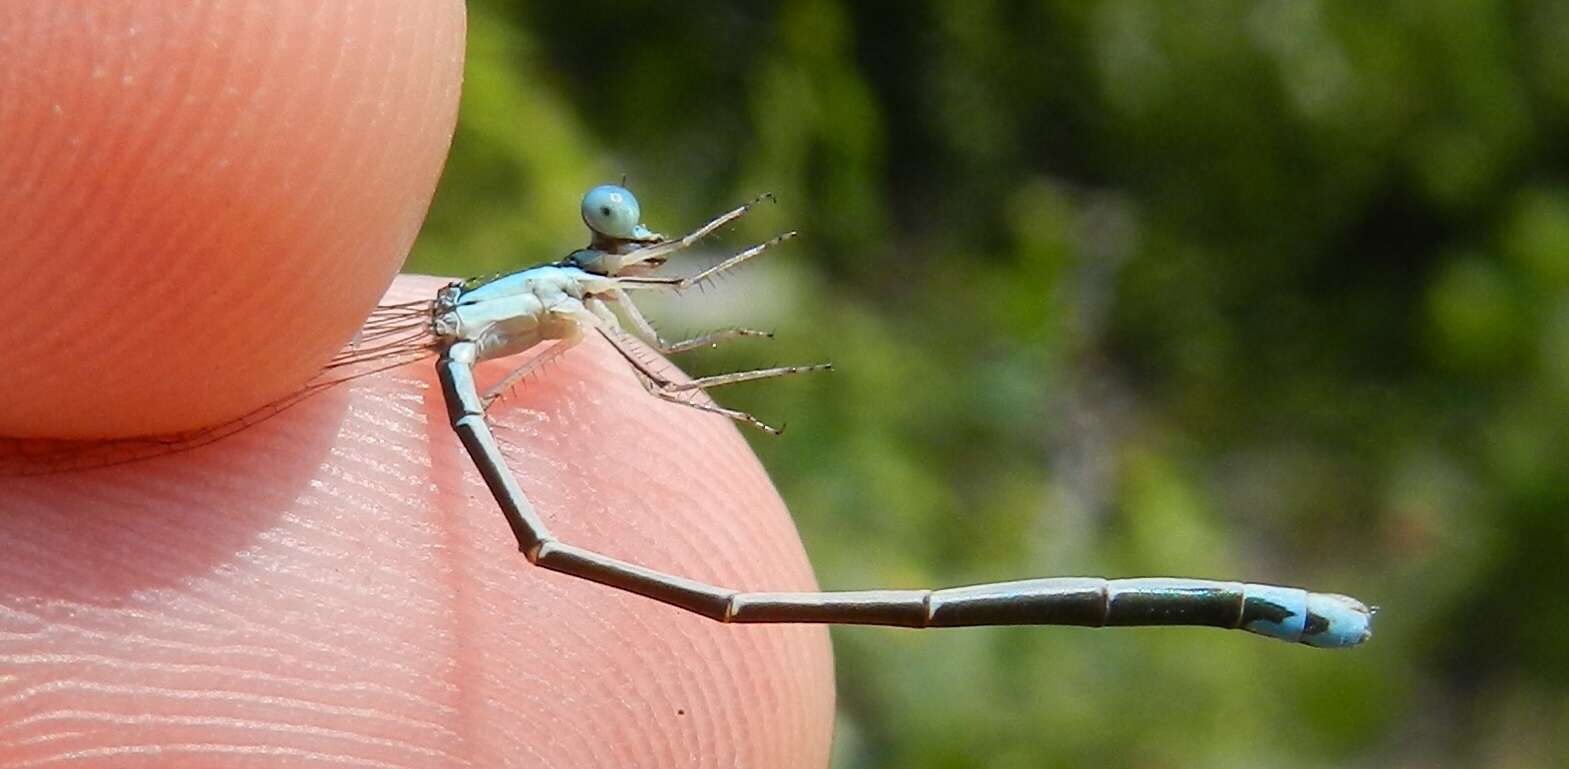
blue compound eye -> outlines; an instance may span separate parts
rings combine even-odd
[[[592,189],[584,196],[581,209],[584,222],[594,232],[608,237],[627,240],[639,237],[640,230],[646,232],[640,225],[640,206],[631,192],[617,185],[602,185]]]

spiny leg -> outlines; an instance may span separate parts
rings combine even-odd
[[[763,331],[739,327],[732,327],[711,332],[687,339],[674,342],[666,342],[660,341],[657,347],[662,354],[671,355],[680,353],[703,347],[714,346],[719,342],[742,337],[756,337],[773,338],[774,334],[770,331]]]
[[[487,389],[481,397],[483,407],[486,411],[500,396],[512,388],[516,383],[548,362],[557,358],[580,343],[583,338],[581,333],[559,339],[546,349],[525,361],[498,382]]]
[[[826,363],[803,366],[789,366],[750,370],[700,377],[683,382],[672,382],[665,388],[672,392],[678,392],[707,389],[732,384],[769,379],[811,372],[832,370],[832,364]]]
[[[648,597],[720,622],[894,625],[916,628],[991,625],[1078,625],[1082,626],[1197,625],[1239,629],[1265,636],[1320,647],[1343,647],[1361,643],[1370,636],[1370,609],[1350,597],[1277,586],[1175,578],[1105,580],[1100,578],[1046,578],[937,590],[882,590],[826,592],[744,592],[651,569],[560,541],[550,534],[510,472],[484,417],[472,370],[478,351],[472,342],[458,342],[444,352],[436,365],[451,423],[507,519],[523,554],[538,566]]]
[[[763,422],[747,412],[720,406],[714,403],[695,400],[692,391],[678,391],[670,389],[672,382],[659,380],[649,373],[647,369],[634,364],[634,371],[647,392],[663,400],[700,411],[717,414],[748,425],[774,436],[782,434],[782,428],[778,428]]]
[[[716,404],[694,400],[692,394],[697,390],[745,381],[752,381],[832,368],[829,364],[798,367],[784,367],[732,373],[700,378],[689,382],[677,382],[655,370],[626,346],[625,341],[608,331],[600,329],[601,333],[619,354],[630,364],[647,392],[666,401],[698,410],[721,415],[773,435],[781,435],[782,429],[771,426],[747,412],[723,407]]]
[[[621,287],[633,289],[646,288],[665,288],[678,290],[687,288],[732,268],[756,256],[771,247],[795,237],[798,233],[794,231],[789,231],[762,243],[753,246],[730,257],[719,263],[690,276],[682,277],[628,276],[619,277],[615,280]]]
[[[738,219],[764,200],[774,200],[773,193],[764,193],[750,201],[718,216],[680,239],[662,242],[637,250],[640,259],[654,259],[672,254],[689,247],[721,227]]]
[[[631,321],[639,336],[660,352],[667,355],[676,354],[730,339],[742,337],[760,337],[773,338],[773,333],[769,332],[737,327],[728,328],[673,343],[664,341],[647,318],[624,291],[617,289],[612,295],[616,303]]]

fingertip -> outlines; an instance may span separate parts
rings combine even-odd
[[[520,553],[488,490],[450,428],[428,362],[337,387],[218,443],[144,462],[74,474],[3,480],[9,505],[0,514],[0,547],[11,560],[0,576],[0,665],[15,674],[0,682],[0,741],[20,746],[6,757],[41,765],[112,748],[114,759],[156,754],[168,766],[210,765],[244,748],[259,766],[305,766],[331,760],[385,766],[473,765],[825,767],[834,717],[832,657],[823,627],[724,625],[634,595],[530,566]],[[511,472],[555,535],[574,544],[678,575],[745,590],[813,590],[812,571],[784,505],[736,429],[723,419],[649,397],[620,357],[601,342],[589,342],[528,380],[489,416]],[[427,297],[442,279],[402,277],[394,298]]]
[[[253,0],[206,6],[199,13],[162,4],[39,3],[19,6],[0,52],[0,91],[8,94],[0,114],[0,174],[9,188],[0,198],[0,278],[1,344],[10,362],[0,381],[0,434],[75,438],[167,433],[222,422],[296,389],[351,334],[402,262],[423,218],[450,141],[461,78],[465,10],[460,2],[279,4]]]

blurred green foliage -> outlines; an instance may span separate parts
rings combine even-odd
[[[711,246],[710,257],[793,226],[805,234],[699,301],[663,304],[654,313],[673,334],[738,323],[778,329],[774,343],[740,343],[684,362],[692,372],[830,358],[835,374],[724,392],[723,401],[790,424],[785,438],[753,441],[796,515],[822,582],[835,587],[939,585],[1053,574],[1176,574],[1279,582],[1347,592],[1384,605],[1370,646],[1333,654],[1206,630],[835,631],[841,707],[836,767],[1569,766],[1569,759],[1569,361],[1569,6],[1561,2],[1162,2],[1158,0],[869,3],[791,0],[768,3],[471,4],[469,63],[460,123],[446,177],[409,269],[473,275],[555,258],[584,240],[576,204],[584,188],[628,174],[650,225],[674,233],[765,189],[781,198]]]

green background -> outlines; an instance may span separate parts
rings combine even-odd
[[[720,400],[790,427],[784,437],[752,440],[793,510],[822,583],[832,587],[931,586],[1054,574],[1207,576],[1300,584],[1381,603],[1374,641],[1355,652],[1325,652],[1209,630],[988,629],[960,631],[835,630],[840,705],[836,767],[1045,767],[1569,766],[1569,488],[1569,5],[1550,2],[851,2],[799,0],[728,6],[675,2],[470,5],[469,65],[453,155],[409,270],[472,275],[552,260],[586,240],[576,208],[583,189],[627,174],[651,227],[674,234],[767,189],[781,200],[707,245],[708,260],[788,228],[804,234],[704,293],[649,307],[669,337],[737,323],[778,330],[776,341],[744,340],[682,359],[690,373],[832,359],[837,372],[723,391]]]

